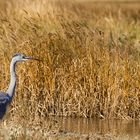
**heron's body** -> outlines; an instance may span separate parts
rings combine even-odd
[[[16,64],[18,61],[22,61],[32,59],[34,58],[26,57],[25,55],[18,53],[19,54],[15,54],[12,59],[10,66],[10,77],[11,75],[10,79],[10,83],[8,88],[6,92],[7,93],[1,92],[0,93],[0,118],[1,120],[6,112],[7,107],[11,102],[15,92],[16,84],[16,74],[15,70]],[[36,60],[38,59],[33,59]]]
[[[6,111],[8,105],[11,101],[11,97],[7,94],[3,93],[0,93],[0,119],[2,119]]]

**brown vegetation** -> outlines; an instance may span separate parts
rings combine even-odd
[[[28,62],[17,65],[18,83],[15,96],[12,105],[8,114],[14,116],[18,119],[37,120],[52,115],[60,116],[89,117],[116,118],[131,119],[129,118],[140,119],[140,47],[140,8],[138,4],[108,4],[110,3],[102,5],[97,3],[87,2],[82,3],[69,1],[36,0],[32,1],[27,0],[9,1],[8,0],[0,3],[0,73],[0,89],[6,90],[6,87],[9,82],[9,65],[12,55],[17,52],[21,52],[31,56],[34,56],[44,61],[40,63],[36,62]]]

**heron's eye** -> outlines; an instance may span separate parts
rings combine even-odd
[[[25,58],[25,56],[22,56],[22,58]]]

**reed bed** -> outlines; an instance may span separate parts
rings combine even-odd
[[[9,82],[9,65],[13,54],[17,52],[25,53],[27,55],[36,57],[42,60],[42,62],[29,62],[17,64],[18,83],[14,99],[7,114],[18,119],[25,119],[30,121],[35,120],[39,120],[47,116],[60,116],[83,117],[117,118],[122,119],[140,119],[140,47],[140,18],[139,14],[140,8],[137,3],[131,4],[118,4],[108,3],[104,5],[90,2],[46,0],[36,0],[32,1],[26,0],[9,0],[0,2],[0,72],[0,89],[5,91]]]

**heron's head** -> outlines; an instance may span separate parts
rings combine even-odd
[[[13,57],[12,59],[16,62],[20,61],[33,60],[39,60],[35,58],[29,57],[21,53],[16,53]]]

